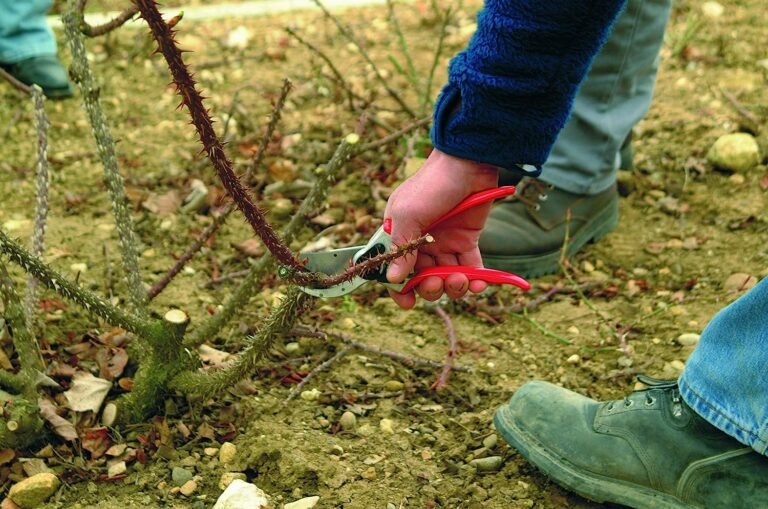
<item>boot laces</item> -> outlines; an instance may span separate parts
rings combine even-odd
[[[515,199],[523,203],[528,207],[537,211],[540,210],[541,206],[540,202],[546,201],[548,198],[548,192],[554,189],[554,186],[538,180],[530,178],[524,178],[519,185],[518,191],[515,195]]]

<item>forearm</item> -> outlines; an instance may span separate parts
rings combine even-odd
[[[609,32],[611,24],[625,4],[625,0],[595,0],[591,1],[561,0],[542,2],[538,0],[488,0],[478,17],[478,28],[467,49],[452,59],[449,72],[449,83],[443,90],[436,106],[432,136],[434,145],[445,153],[510,169],[517,164],[543,164],[570,111],[575,94],[593,59]]]

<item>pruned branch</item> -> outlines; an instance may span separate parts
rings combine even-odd
[[[32,94],[31,87],[25,84],[17,79],[1,67],[0,68],[0,76],[4,79],[15,88],[20,91],[28,95]]]
[[[133,18],[139,11],[136,6],[131,6],[124,10],[111,20],[101,25],[93,26],[87,23],[84,19],[81,23],[81,30],[83,34],[89,37],[96,37],[104,35],[120,27]]]

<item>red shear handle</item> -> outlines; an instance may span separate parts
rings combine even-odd
[[[437,276],[444,280],[450,275],[456,273],[463,273],[471,280],[481,280],[491,284],[510,284],[518,287],[525,291],[529,290],[531,286],[526,280],[514,274],[502,271],[471,266],[435,266],[423,269],[413,276],[403,287],[399,293],[408,293],[418,284],[428,277],[433,276]]]
[[[513,195],[516,190],[515,186],[503,186],[490,189],[473,194],[461,202],[454,208],[439,218],[422,231],[422,233],[429,233],[431,229],[447,219],[467,210],[473,207],[489,201],[508,196]],[[392,224],[391,218],[385,218],[383,225],[383,229],[387,234],[391,234]]]

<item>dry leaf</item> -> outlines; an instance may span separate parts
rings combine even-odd
[[[75,426],[66,419],[58,415],[56,406],[50,401],[44,398],[39,398],[38,403],[42,417],[52,426],[55,433],[66,440],[71,441],[77,440],[78,436]]]
[[[237,250],[250,257],[259,257],[264,254],[265,250],[261,242],[256,239],[248,239],[239,244],[235,244],[234,246]]]
[[[172,215],[177,211],[181,203],[181,200],[176,190],[172,190],[162,195],[151,194],[147,199],[142,202],[142,206],[147,210],[161,216]]]
[[[53,473],[53,471],[49,468],[44,460],[39,458],[20,458],[19,460],[26,475],[30,477],[40,473]]]
[[[199,355],[201,360],[205,363],[215,367],[220,367],[230,363],[234,356],[232,354],[214,348],[204,344],[199,347]]]
[[[197,433],[200,438],[205,438],[215,442],[216,436],[215,431],[211,425],[207,423],[203,423],[197,428]]]
[[[111,447],[112,443],[107,427],[100,427],[98,428],[91,428],[85,431],[81,440],[82,448],[90,452],[92,458],[96,459],[104,455],[109,448]]]
[[[71,388],[63,393],[67,400],[71,409],[75,411],[82,412],[89,411],[98,412],[108,393],[112,386],[111,382],[94,376],[87,372],[79,372],[74,375]]]
[[[13,367],[7,355],[4,350],[0,347],[0,368],[1,368],[7,371],[13,371]]]
[[[96,358],[100,370],[99,372],[100,376],[108,380],[113,380],[121,375],[128,362],[128,354],[123,348],[101,348],[98,352]]]
[[[0,465],[4,465],[12,461],[15,457],[15,450],[7,448],[0,450]]]

